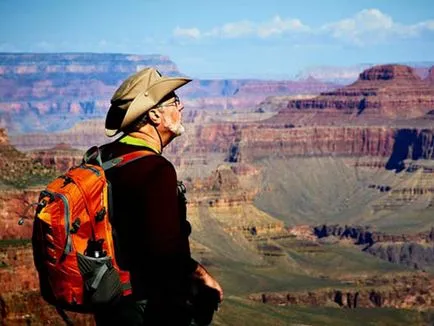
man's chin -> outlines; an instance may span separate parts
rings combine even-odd
[[[171,128],[171,130],[173,134],[173,138],[180,136],[185,133],[185,127],[181,124],[179,125],[175,128]]]

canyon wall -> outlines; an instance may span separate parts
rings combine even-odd
[[[379,119],[406,119],[422,117],[431,111],[434,105],[434,87],[427,79],[423,80],[409,66],[395,65],[383,65],[370,68],[360,73],[358,80],[352,84],[332,91],[322,93],[318,96],[310,99],[290,100],[287,104],[272,121],[291,120],[296,121],[299,114],[318,115],[309,119],[304,118],[304,122],[315,123],[325,123],[321,119],[327,116],[345,119],[345,123],[361,121],[372,123]],[[328,124],[334,121],[330,118]]]
[[[28,241],[10,241],[9,245],[5,245],[5,241],[3,241],[0,247],[0,285],[1,289],[0,298],[0,325],[47,325],[47,323],[59,325],[64,323],[60,316],[56,311],[54,307],[46,303],[42,298],[39,292],[39,282],[36,270],[33,263],[33,257],[31,245]],[[95,324],[91,315],[72,313],[68,312],[68,316],[76,323],[80,325],[93,325]]]
[[[10,133],[47,132],[59,131],[68,129],[76,123],[85,120],[103,118],[108,110],[110,99],[116,88],[130,75],[145,67],[156,67],[164,75],[173,76],[182,74],[174,63],[167,57],[159,55],[99,54],[93,53],[51,53],[44,54],[0,53],[0,127],[7,127]],[[247,79],[238,80],[223,79],[219,80],[196,80],[181,89],[179,93],[188,106],[194,109],[225,110],[254,108],[265,96],[304,93],[318,93],[338,87],[338,85],[314,80],[286,81],[274,81]]]
[[[252,161],[272,155],[276,157],[307,156],[349,156],[353,157],[370,156],[389,158],[386,167],[390,169],[399,169],[407,158],[415,160],[433,158],[434,142],[433,135],[434,129],[404,129],[381,127],[312,127],[296,128],[292,127],[284,128],[259,125],[255,128],[246,128],[241,131],[240,140],[233,143],[231,149],[231,161]]]
[[[355,245],[359,245],[363,246],[363,251],[381,259],[388,261],[392,263],[405,265],[420,270],[431,269],[434,265],[434,227],[429,231],[412,234],[390,234],[373,230],[365,226],[359,226],[323,225],[314,227],[312,233],[319,239],[326,238],[332,236],[338,239],[351,239]]]
[[[385,277],[380,277],[368,280],[361,280],[357,282],[358,289],[347,288],[335,289],[328,289],[304,292],[284,293],[266,293],[250,295],[249,299],[267,304],[286,305],[327,306],[333,306],[353,309],[360,308],[390,308],[423,310],[432,309],[434,302],[434,297],[431,290],[433,287],[433,280],[427,275],[422,273],[418,275],[394,277],[389,278]]]
[[[176,140],[168,146],[165,152],[175,159],[181,160],[190,154],[194,154],[198,156],[213,153],[222,153],[229,162],[249,162],[271,156],[285,157],[302,156],[374,156],[388,158],[387,169],[401,169],[404,160],[408,158],[413,160],[424,159],[433,159],[434,141],[433,136],[434,128],[402,128],[387,126],[373,126],[369,127],[357,126],[332,126],[298,127],[291,125],[279,125],[260,123],[226,123],[187,124],[187,131],[186,135]],[[66,152],[65,159],[71,158],[76,162],[85,149],[95,144],[102,144],[111,140],[93,128],[82,128],[70,133],[59,133],[52,137],[34,134],[12,137],[12,141],[21,149],[29,149],[37,147],[39,143],[43,142],[47,148],[55,148],[59,142],[69,144],[74,148],[81,149],[71,156],[71,152]],[[40,150],[33,150],[31,156],[42,161],[49,161],[47,154]],[[57,149],[60,160],[62,151]],[[49,150],[53,153],[57,150]]]

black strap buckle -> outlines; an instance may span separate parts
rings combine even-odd
[[[106,214],[106,209],[104,206],[100,211],[96,213],[95,217],[95,221],[98,222],[99,222],[103,221]]]

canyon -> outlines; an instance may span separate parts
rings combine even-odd
[[[220,276],[229,292],[255,302],[282,306],[299,305],[344,308],[381,308],[388,307],[430,311],[434,306],[431,294],[432,279],[434,164],[433,116],[434,100],[433,68],[420,71],[401,65],[382,65],[368,68],[360,73],[358,80],[346,86],[323,82],[309,77],[298,81],[270,81],[242,80],[194,81],[182,92],[186,105],[184,120],[187,132],[168,146],[164,153],[174,164],[187,189],[189,220],[193,228],[191,248],[195,257]],[[24,211],[28,204],[34,202],[48,181],[80,162],[86,148],[109,141],[103,134],[103,117],[110,94],[122,78],[143,65],[158,65],[165,74],[181,74],[173,62],[162,56],[87,55],[71,54],[41,58],[9,55],[0,60],[1,101],[0,106],[0,226],[0,288],[5,289],[0,296],[0,323],[14,325],[22,323],[41,324],[46,320],[60,322],[52,309],[38,295],[38,284],[28,240],[31,233],[31,221],[26,219],[21,227],[17,222],[20,216],[32,214]],[[88,316],[73,315],[83,324],[93,324]]]
[[[168,76],[183,75],[178,69],[175,63],[167,57],[158,55],[134,55],[83,53],[60,54],[24,54],[0,53],[0,127],[7,127],[10,134],[37,132],[50,132],[68,129],[77,122],[104,117],[109,107],[110,99],[116,88],[127,76],[147,66],[154,66],[163,74]],[[333,89],[339,85],[312,79],[292,81],[255,80],[251,79],[223,80],[194,80],[179,92],[188,106],[195,110],[202,109],[231,110],[235,108],[248,109],[267,96],[289,94],[310,94]]]

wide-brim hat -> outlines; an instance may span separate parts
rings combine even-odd
[[[105,124],[105,134],[110,137],[114,136],[126,128],[139,117],[149,110],[153,108],[158,104],[168,95],[177,89],[191,81],[191,79],[182,77],[164,77],[154,68],[146,68],[127,78],[115,92],[111,100],[111,105],[107,114]]]

